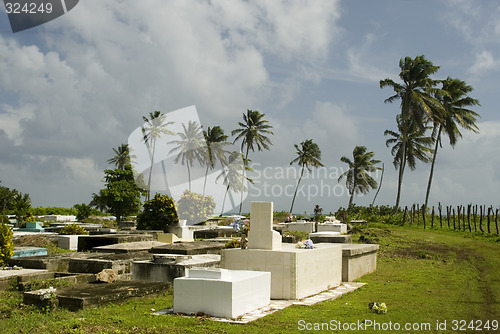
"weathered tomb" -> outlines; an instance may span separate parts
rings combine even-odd
[[[207,241],[195,241],[191,242],[183,242],[168,244],[162,246],[154,247],[148,251],[151,253],[158,254],[175,254],[186,255],[209,254],[219,254],[224,247],[224,243],[213,242]]]

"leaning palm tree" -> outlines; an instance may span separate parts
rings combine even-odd
[[[228,136],[224,134],[224,130],[219,126],[215,126],[211,128],[209,126],[206,131],[202,131],[204,136],[206,145],[205,158],[206,169],[205,172],[205,177],[203,189],[203,195],[205,195],[207,177],[208,175],[209,169],[214,169],[218,161],[220,162],[223,167],[226,163],[226,158],[225,151],[224,147],[230,144],[227,140]]]
[[[256,110],[247,110],[247,114],[243,114],[243,122],[238,123],[241,128],[231,131],[231,136],[237,135],[234,141],[235,142],[242,138],[241,147],[242,152],[245,149],[244,161],[248,161],[249,150],[255,151],[255,147],[259,152],[264,149],[269,150],[272,143],[266,135],[271,135],[274,133],[270,130],[272,126],[268,124],[268,121],[264,119],[265,114],[263,114]],[[242,202],[241,200],[239,214],[241,214]],[[241,196],[243,196],[242,192]]]
[[[448,78],[442,82],[442,92],[438,92],[438,98],[441,102],[444,108],[444,114],[439,116],[435,121],[434,131],[437,127],[437,132],[433,156],[432,157],[431,168],[427,188],[424,207],[427,207],[438,147],[442,145],[441,140],[441,134],[447,134],[450,144],[453,148],[458,140],[462,135],[458,127],[478,133],[480,131],[475,123],[476,117],[480,117],[478,113],[466,108],[470,106],[479,105],[479,101],[466,95],[473,90],[472,86],[467,85],[463,80]]]
[[[169,144],[176,144],[177,146],[171,149],[169,153],[174,153],[178,152],[174,162],[177,163],[181,161],[182,165],[187,164],[189,192],[191,190],[191,168],[195,160],[202,164],[204,163],[204,151],[206,146],[204,140],[204,138],[201,126],[198,122],[193,121],[189,121],[187,127],[183,123],[183,132],[178,132],[177,135],[179,139],[169,142]]]
[[[223,200],[221,213],[220,216],[224,213],[225,200],[230,189],[231,190],[237,193],[241,193],[247,190],[246,181],[253,183],[251,179],[246,176],[246,171],[252,171],[248,164],[245,160],[242,153],[235,151],[230,153],[226,161],[227,162],[221,172],[216,179],[216,182],[222,178],[223,180],[223,184],[226,185],[226,189]]]
[[[353,159],[352,161],[346,156],[341,157],[341,161],[349,165],[349,169],[338,177],[339,183],[345,176],[346,180],[346,186],[349,191],[350,197],[348,207],[351,207],[355,193],[360,194],[360,193],[365,194],[369,192],[370,188],[374,190],[377,186],[377,181],[368,174],[382,168],[374,166],[381,161],[373,159],[374,153],[372,152],[367,152],[367,148],[364,146],[356,146],[353,151]]]
[[[442,113],[443,108],[440,102],[433,95],[439,90],[435,87],[440,81],[431,79],[430,76],[436,73],[439,68],[423,56],[418,56],[413,59],[411,57],[401,58],[399,65],[401,71],[399,75],[402,83],[398,83],[388,78],[380,81],[380,88],[389,87],[393,88],[396,94],[386,99],[384,103],[391,103],[400,99],[401,117],[398,126],[403,138],[401,142],[402,146],[402,152],[407,152],[405,146],[407,142],[406,137],[410,130],[410,123],[423,131],[427,119],[435,119],[437,113]],[[401,187],[401,181],[398,184],[398,191],[394,210],[398,210],[399,206]],[[406,154],[402,154],[401,166],[406,166]],[[402,180],[404,168],[400,168],[399,180]]]
[[[394,157],[393,163],[395,168],[399,169],[397,201],[398,206],[394,207],[396,211],[399,206],[400,197],[404,171],[407,164],[413,171],[416,167],[416,161],[429,162],[432,151],[431,146],[434,140],[431,136],[425,136],[425,130],[430,130],[430,126],[424,126],[424,130],[411,121],[404,127],[400,114],[396,118],[399,132],[388,130],[384,131],[384,136],[388,136],[393,137],[386,140],[386,146],[388,147],[392,145],[391,153]]]
[[[295,159],[290,162],[290,165],[297,163],[301,168],[301,173],[299,178],[297,184],[292,201],[290,211],[288,212],[293,213],[293,209],[294,203],[299,185],[303,176],[305,169],[306,169],[310,172],[312,167],[320,167],[324,166],[321,162],[321,151],[318,145],[311,140],[313,139],[308,139],[300,143],[300,145],[294,144],[296,150],[297,156]]]
[[[122,144],[122,145],[118,147],[118,149],[113,148],[113,150],[115,154],[115,156],[107,160],[107,163],[114,164],[117,168],[118,169],[124,170],[126,165],[127,165],[131,164],[131,160],[130,149],[128,145],[129,144]]]
[[[151,157],[150,170],[148,179],[147,190],[147,200],[149,200],[150,196],[151,181],[152,171],[154,163],[154,159],[156,144],[157,140],[163,135],[174,135],[174,132],[167,129],[167,126],[174,124],[174,122],[166,122],[166,115],[157,110],[153,113],[149,113],[149,119],[145,116],[143,116],[143,121],[147,124],[142,127],[143,139],[145,143],[151,150]]]

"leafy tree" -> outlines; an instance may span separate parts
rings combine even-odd
[[[108,163],[113,164],[119,169],[124,170],[126,165],[127,165],[131,164],[131,160],[130,151],[128,144],[122,144],[122,145],[117,148],[118,149],[113,148],[113,150],[115,154],[115,156],[107,160]]]
[[[167,233],[170,227],[178,226],[179,220],[176,211],[173,199],[167,195],[161,195],[156,193],[153,199],[145,202],[143,206],[143,210],[137,215],[137,228],[143,230],[162,230]]]
[[[451,146],[454,147],[458,140],[462,135],[459,129],[459,126],[464,129],[472,131],[476,133],[480,131],[475,123],[476,117],[480,117],[478,113],[466,108],[470,106],[479,106],[479,101],[466,95],[473,90],[472,86],[467,85],[463,80],[448,78],[442,82],[442,91],[438,92],[438,97],[444,108],[444,114],[440,115],[434,121],[435,124],[434,131],[437,127],[437,133],[427,188],[424,207],[427,207],[430,192],[434,169],[438,148],[441,144],[441,134],[447,135]]]
[[[106,206],[109,212],[116,216],[117,222],[121,222],[122,218],[135,213],[139,211],[141,204],[140,197],[143,190],[136,185],[131,165],[126,165],[124,169],[105,170],[105,176],[106,188],[102,189],[98,196],[95,193],[91,203],[99,203]]]
[[[75,204],[74,207],[77,211],[76,217],[77,221],[81,222],[82,221],[90,216],[92,208],[88,205],[84,203],[80,204]]]
[[[264,149],[269,150],[272,143],[266,135],[271,135],[274,133],[270,130],[272,126],[268,124],[268,121],[264,119],[265,114],[261,113],[256,110],[247,110],[247,114],[243,114],[243,122],[238,122],[240,128],[236,129],[231,132],[231,136],[236,136],[234,143],[240,139],[242,139],[241,146],[241,150],[245,149],[244,162],[248,162],[249,151],[254,152],[256,146],[258,151],[262,151]],[[239,215],[241,213],[242,203],[240,203]]]
[[[219,161],[223,167],[227,163],[226,158],[226,151],[224,147],[231,143],[227,142],[228,136],[224,134],[224,130],[219,126],[215,126],[211,128],[210,127],[205,131],[203,131],[204,136],[206,145],[205,160],[206,167],[204,184],[203,191],[203,195],[205,195],[206,183],[209,169],[214,169],[218,161]]]
[[[314,143],[312,139],[308,139],[300,143],[300,145],[294,144],[296,151],[297,157],[289,163],[291,164],[297,163],[301,168],[301,172],[291,204],[290,213],[293,213],[293,209],[294,203],[299,185],[303,176],[305,169],[306,169],[310,172],[312,167],[317,167],[324,166],[321,162],[321,151],[318,145]]]
[[[356,146],[353,151],[353,158],[352,162],[348,157],[344,156],[339,160],[349,165],[349,169],[339,177],[338,182],[345,177],[346,179],[346,186],[349,191],[350,196],[348,208],[353,204],[353,198],[355,193],[361,193],[365,194],[369,192],[370,188],[374,190],[377,186],[377,181],[368,174],[375,171],[380,168],[374,166],[381,161],[373,159],[374,153],[372,152],[367,152],[367,148],[364,146]]]
[[[13,209],[14,198],[15,196],[18,192],[14,189],[12,190],[7,187],[0,186],[0,215],[4,214],[5,210],[9,210]]]
[[[92,208],[94,208],[100,211],[101,212],[108,212],[108,208],[104,198],[103,191],[104,190],[100,190],[98,194],[94,193],[92,195],[92,199],[89,205]]]
[[[425,130],[430,129],[427,125],[423,131],[413,122],[411,120],[404,131],[400,114],[396,117],[399,133],[391,130],[386,130],[384,133],[385,136],[391,136],[392,138],[386,140],[386,146],[388,147],[392,145],[391,153],[394,157],[393,163],[395,168],[399,168],[397,203],[395,209],[399,209],[399,203],[404,171],[406,164],[413,170],[416,168],[416,161],[429,162],[432,151],[431,146],[433,142],[433,138],[425,135]]]
[[[187,223],[191,225],[203,222],[213,213],[215,206],[215,202],[211,196],[206,196],[199,194],[194,193],[186,190],[181,197],[178,202],[177,209],[179,219],[185,219]]]
[[[157,140],[163,135],[174,135],[174,132],[167,129],[168,126],[174,124],[174,122],[166,122],[166,115],[157,110],[153,113],[149,113],[149,119],[145,116],[143,116],[143,121],[147,123],[142,129],[143,136],[143,140],[147,146],[151,149],[151,165],[148,179],[147,188],[147,194],[146,198],[149,200],[150,196],[151,182],[152,171],[154,163],[154,158]]]
[[[408,57],[402,58],[399,63],[401,71],[399,75],[402,83],[398,83],[388,78],[380,81],[380,88],[391,87],[396,94],[386,99],[385,103],[391,103],[397,100],[401,100],[401,117],[398,126],[402,136],[402,152],[406,152],[407,136],[410,130],[410,124],[418,128],[423,131],[425,127],[426,119],[432,119],[436,118],[436,114],[444,112],[441,103],[433,96],[439,91],[435,86],[440,82],[429,77],[438,71],[439,67],[434,65],[422,55],[414,58]],[[399,206],[402,180],[403,176],[404,168],[400,168],[397,198],[396,197],[395,211]],[[402,154],[401,166],[406,166],[406,154]]]
[[[13,209],[16,216],[16,218],[18,226],[20,226],[24,221],[26,217],[31,216],[31,211],[32,209],[31,204],[31,200],[29,194],[23,194],[19,192],[15,194],[13,201]]]
[[[182,165],[187,164],[188,177],[189,191],[191,191],[191,171],[190,169],[193,165],[193,163],[196,159],[202,166],[204,162],[205,150],[206,146],[204,142],[203,132],[199,123],[194,121],[189,121],[187,127],[183,123],[183,132],[176,133],[179,138],[180,139],[169,142],[177,145],[169,153],[178,153],[173,162],[177,163],[181,161]]]

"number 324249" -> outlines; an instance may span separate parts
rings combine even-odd
[[[15,2],[6,2],[5,4],[6,12],[9,14],[13,13],[16,14],[33,14],[46,13],[50,14],[53,9],[51,2],[45,3],[26,3],[22,4]]]

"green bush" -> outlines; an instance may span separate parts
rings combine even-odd
[[[9,226],[3,223],[0,223],[0,266],[7,265],[14,252],[14,245],[12,241],[13,233]]]
[[[76,224],[70,224],[72,225],[67,225],[58,232],[61,235],[86,235],[90,234],[81,226]]]
[[[167,195],[161,195],[157,193],[154,198],[144,203],[142,212],[137,217],[137,228],[141,230],[163,230],[164,232],[168,232],[168,228],[172,226],[177,226],[179,221],[175,208],[173,199]]]
[[[215,202],[211,196],[204,196],[200,194],[194,193],[186,190],[178,201],[178,205],[177,209],[179,218],[187,221],[187,224],[196,224],[204,221],[212,214],[215,207]]]

